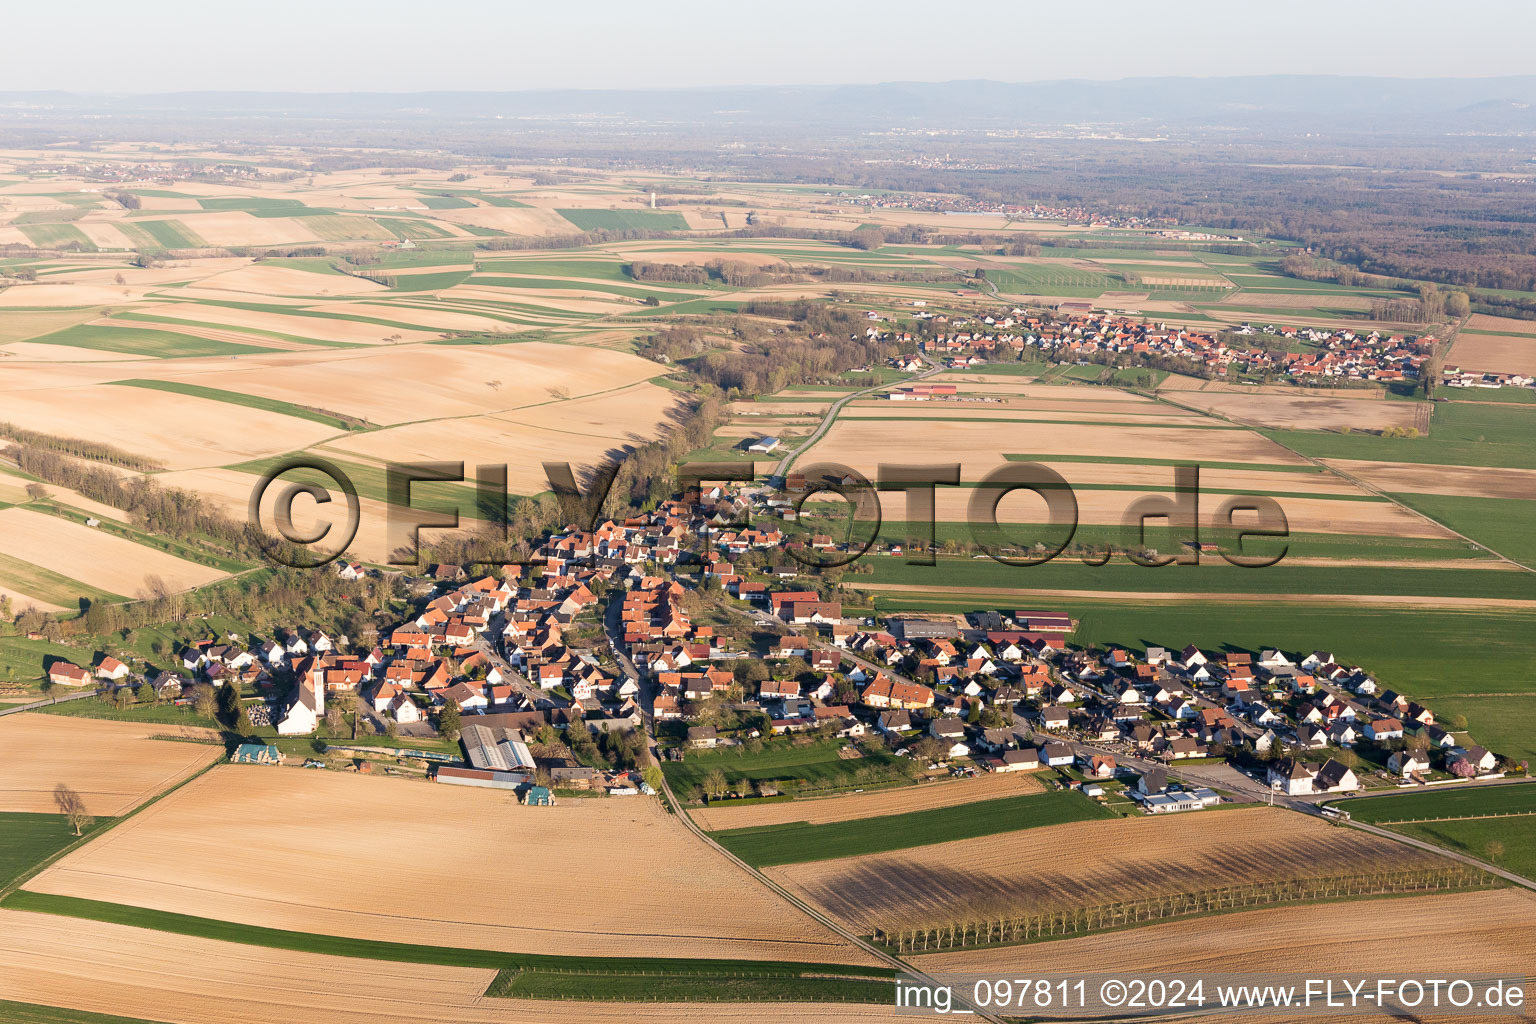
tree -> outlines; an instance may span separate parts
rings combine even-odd
[[[141,703],[152,704],[158,703],[158,695],[153,685],[148,680],[139,685],[137,693],[138,698]]]
[[[80,794],[61,781],[54,789],[54,800],[59,812],[65,816],[76,837],[83,835],[83,829],[93,824],[94,819],[87,811]]]
[[[726,774],[719,768],[714,768],[707,773],[702,781],[703,790],[707,799],[712,802],[723,798],[728,791],[728,784]]]
[[[972,700],[967,718],[967,722],[972,725],[978,724],[981,720],[982,706],[980,700]]]
[[[461,732],[461,709],[456,701],[449,700],[439,713],[438,730],[451,742],[457,741]]]
[[[25,491],[29,499],[35,501],[44,499],[49,497],[49,492],[42,484],[34,482],[26,484]]]
[[[917,741],[912,748],[915,759],[924,762],[929,762],[942,759],[948,752],[948,746],[935,737],[929,736]]]
[[[40,686],[41,691],[44,696],[50,698],[50,702],[53,702],[53,696],[56,686],[51,679],[45,679]]]
[[[663,785],[663,776],[661,768],[656,765],[652,764],[645,766],[642,770],[642,777],[645,783],[659,793]]]
[[[232,683],[226,680],[217,691],[217,707],[218,717],[227,727],[238,727],[242,708],[240,697],[238,692]]]
[[[193,708],[195,713],[204,718],[214,718],[218,712],[218,704],[215,689],[205,684],[200,684],[195,689],[193,696]]]
[[[1498,840],[1493,840],[1487,843],[1486,848],[1487,857],[1491,861],[1498,862],[1503,858],[1505,851],[1504,844]]]

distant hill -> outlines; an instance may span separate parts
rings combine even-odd
[[[896,82],[866,85],[656,90],[568,90],[501,92],[356,93],[210,92],[96,95],[59,92],[0,92],[0,118],[37,117],[40,113],[167,115],[191,119],[283,116],[360,121],[467,120],[502,117],[575,117],[647,123],[684,120],[700,124],[975,127],[1077,124],[1142,125],[1357,125],[1384,128],[1453,127],[1468,121],[1480,129],[1536,127],[1536,77],[1410,79],[1333,76],[1256,76],[1217,78],[1143,78],[1104,82],[1079,80],[1009,83],[978,80],[936,83]]]

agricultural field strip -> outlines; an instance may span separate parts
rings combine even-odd
[[[1394,870],[1442,863],[1434,855],[1360,832],[1333,828],[1322,821],[1277,808],[1254,806],[1178,818],[1154,815],[1052,824],[1030,830],[951,840],[914,849],[791,864],[768,869],[771,876],[859,933],[982,916],[987,912],[1056,911],[1222,885],[1354,873],[1365,869]],[[1234,835],[1249,837],[1241,851],[1232,848]],[[1058,856],[1063,849],[1075,851],[1070,859]]]
[[[712,832],[713,839],[755,868],[908,848],[961,838],[980,836],[1111,815],[1107,810],[1075,793],[1037,793],[910,812],[818,824],[795,822]]]
[[[741,868],[704,849],[653,801],[574,801],[552,808],[512,809],[497,794],[359,776],[218,766],[107,834],[103,841],[77,850],[26,883],[29,890],[263,927],[403,942],[464,943],[508,952],[532,950],[571,956],[624,956],[648,935],[665,944],[674,956],[686,957],[867,963],[866,954],[831,931],[788,913],[779,898],[745,883]],[[616,876],[614,899],[594,901],[588,910],[573,914],[566,893],[556,888],[467,889],[445,899],[442,890],[427,890],[386,910],[362,893],[373,881],[364,874],[342,874],[323,889],[294,894],[280,873],[243,875],[234,883],[197,851],[227,846],[223,820],[205,810],[233,804],[244,808],[247,820],[263,822],[264,843],[295,858],[330,858],[352,848],[385,858],[438,841],[453,844],[467,859],[496,855],[511,843],[530,870],[556,870],[577,853],[613,861],[636,847],[650,848],[660,866],[643,888]],[[719,911],[700,910],[699,892],[732,893],[707,902]],[[169,844],[182,852],[174,862],[155,853]],[[476,833],[464,833],[465,819],[482,823]]]

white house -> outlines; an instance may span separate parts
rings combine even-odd
[[[1269,766],[1266,776],[1267,783],[1271,789],[1290,795],[1306,795],[1314,792],[1315,771],[1303,762],[1287,759],[1273,763]]]
[[[324,697],[323,688],[317,689],[306,682],[298,684],[293,696],[276,728],[279,735],[304,735],[314,732],[324,714]]]
[[[1041,757],[1045,765],[1052,767],[1061,767],[1070,766],[1074,760],[1074,755],[1071,747],[1063,743],[1048,743],[1041,750]]]
[[[1429,759],[1423,754],[1407,750],[1395,752],[1389,756],[1387,762],[1388,770],[1405,778],[1415,773],[1428,771],[1431,765]]]
[[[128,667],[112,656],[105,656],[97,667],[96,672],[97,677],[112,681],[120,681],[129,675]]]

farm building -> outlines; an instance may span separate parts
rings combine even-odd
[[[780,443],[780,438],[772,436],[767,436],[761,438],[755,442],[748,446],[748,451],[754,453],[770,453],[776,449]]]
[[[280,764],[282,760],[282,755],[276,746],[270,744],[244,743],[239,745],[231,758],[232,763],[271,764]]]
[[[84,686],[90,681],[91,675],[83,669],[68,662],[61,661],[53,663],[49,670],[49,679],[53,684],[76,687]]]
[[[1191,791],[1168,791],[1150,796],[1142,797],[1134,790],[1131,795],[1140,800],[1145,811],[1150,814],[1167,813],[1191,810],[1199,810],[1222,802],[1220,796],[1210,789],[1202,788]]]
[[[493,728],[471,723],[463,727],[461,738],[468,760],[473,768],[501,772],[531,771],[534,767],[533,758],[519,731],[503,728]]]
[[[441,766],[436,769],[435,780],[441,783],[482,788],[489,788],[519,791],[526,787],[530,781],[530,775],[518,773],[446,766]]]
[[[952,638],[959,635],[958,626],[952,621],[911,619],[894,620],[892,625],[899,624],[902,636],[908,640]]]

